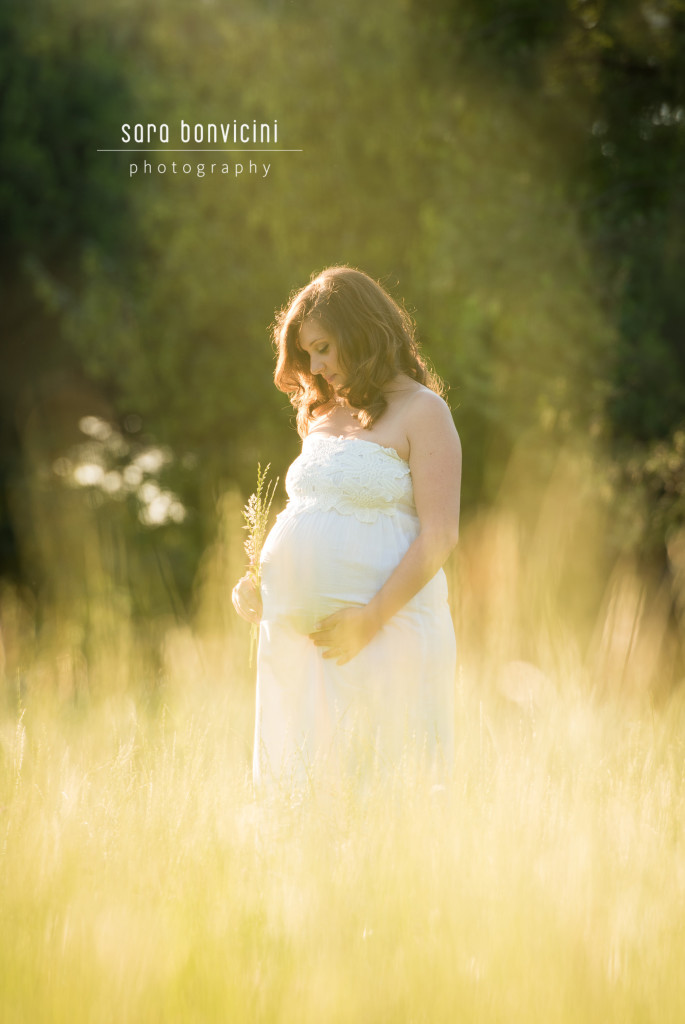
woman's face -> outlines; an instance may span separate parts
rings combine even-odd
[[[345,375],[339,361],[337,344],[335,340],[317,320],[305,319],[302,324],[299,334],[299,343],[302,350],[310,356],[310,369],[312,374],[323,376],[334,390],[345,383]]]

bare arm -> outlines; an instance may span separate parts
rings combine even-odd
[[[407,435],[410,443],[410,462],[416,507],[420,525],[419,534],[384,585],[363,609],[344,609],[329,616],[312,636],[315,644],[328,648],[322,656],[336,659],[341,665],[349,660],[370,641],[377,631],[426,585],[444,563],[458,540],[461,469],[461,444],[449,410],[443,400],[431,393],[421,393],[408,409]]]
[[[420,533],[387,581],[367,606],[368,613],[382,626],[414,596],[442,566],[458,541],[461,473],[461,444],[449,410],[440,397],[425,396],[410,425],[410,460],[415,502],[420,523]]]

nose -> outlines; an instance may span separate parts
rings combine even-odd
[[[325,367],[325,361],[320,355],[315,353],[311,355],[310,362],[310,367],[312,374],[316,375],[321,373]]]

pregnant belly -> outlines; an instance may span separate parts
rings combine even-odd
[[[267,539],[262,554],[262,594],[265,620],[286,619],[293,628],[302,633],[311,632],[322,618],[343,607],[366,604],[380,588],[397,565],[418,533],[418,521],[411,515],[379,515],[374,523],[361,523],[353,516],[331,511],[306,510],[298,513],[286,510],[278,519]]]

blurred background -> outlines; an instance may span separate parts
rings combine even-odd
[[[308,0],[100,0],[6,0],[0,9],[0,289],[0,617],[6,678],[21,682],[28,648],[49,651],[66,696],[134,684],[151,695],[163,684],[170,627],[222,638],[234,628],[229,589],[244,567],[240,507],[254,485],[258,460],[280,478],[299,448],[289,403],[273,386],[269,325],[292,291],[329,263],[362,267],[410,308],[427,354],[444,378],[464,449],[464,546],[450,570],[458,621],[473,647],[495,637],[503,665],[519,660],[562,670],[552,651],[595,651],[595,668],[615,655],[622,684],[629,656],[647,687],[670,688],[682,677],[681,632],[685,502],[685,4],[682,0],[390,0],[378,5],[352,0],[328,6]],[[182,117],[189,123],[279,120],[279,146],[302,151],[268,154],[268,176],[129,174],[130,154],[96,152],[121,145],[121,123],[169,123],[173,141]],[[636,635],[649,622],[649,649],[635,661]],[[554,608],[555,643],[543,631],[551,601]]]

